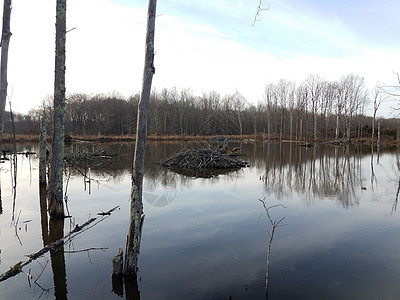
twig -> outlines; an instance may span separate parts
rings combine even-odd
[[[64,253],[77,253],[86,252],[94,250],[100,250],[104,252],[109,248],[100,247],[98,248],[95,247],[91,247],[93,248],[89,248],[80,250],[76,250],[64,251]]]
[[[261,20],[259,14],[260,16],[260,12],[264,10],[269,10],[270,6],[268,4],[268,8],[262,8],[262,0],[260,0],[259,3],[259,4],[256,9],[256,12],[252,26],[253,28],[255,24],[255,23]]]
[[[20,210],[15,224],[15,234],[18,239],[18,240],[20,244],[21,246],[22,244],[22,242],[18,234],[18,224],[20,216],[22,210]]]
[[[268,291],[269,277],[270,257],[272,241],[273,240],[276,228],[286,226],[286,224],[280,226],[281,222],[286,218],[284,217],[283,217],[277,221],[272,219],[269,212],[270,209],[273,208],[281,206],[281,207],[286,208],[284,205],[280,204],[274,205],[267,207],[266,203],[265,198],[263,199],[259,199],[260,203],[261,201],[265,210],[269,221],[272,227],[272,230],[270,231],[265,227],[266,230],[269,236],[268,248],[267,252],[267,256],[266,277],[266,296],[268,299]],[[259,221],[261,217],[262,216],[260,216]]]
[[[39,264],[41,265],[42,269],[41,271],[34,281],[35,285],[37,285],[42,291],[38,298],[38,299],[45,293],[49,293],[50,289],[46,289],[39,284],[38,281],[41,277],[49,262],[49,258],[48,260],[47,258],[46,263],[44,266],[38,261]]]

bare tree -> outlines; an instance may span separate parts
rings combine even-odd
[[[375,131],[376,115],[379,108],[381,104],[389,98],[389,95],[382,92],[382,90],[378,87],[376,87],[374,91],[373,109],[372,128],[371,141],[371,145],[375,144],[374,143]]]
[[[346,133],[347,141],[350,142],[351,136],[351,124],[353,117],[357,110],[359,104],[361,100],[364,96],[364,78],[357,75],[352,74],[348,74],[342,78],[341,83],[341,90],[342,94],[341,95],[343,103],[345,117],[345,121]]]
[[[65,51],[66,37],[66,0],[57,0],[56,13],[55,66],[54,93],[54,124],[52,146],[52,154],[49,191],[49,212],[51,217],[56,218],[64,218],[63,193],[64,146],[64,121],[65,99],[65,61],[66,55]]]
[[[10,27],[11,5],[11,0],[4,0],[3,17],[3,24],[1,42],[1,55],[0,78],[0,147],[1,149],[2,136],[4,129],[4,119],[6,102],[7,94],[7,88],[8,84],[7,79],[8,59],[8,55],[9,43],[11,35]]]
[[[142,190],[144,170],[144,163],[145,149],[147,138],[147,111],[151,92],[152,78],[155,72],[154,63],[154,40],[155,28],[156,8],[157,0],[149,0],[148,11],[145,58],[143,78],[141,96],[138,109],[135,151],[132,175],[131,204],[130,213],[130,223],[127,240],[125,262],[125,267],[124,274],[127,276],[136,276],[138,268],[137,265],[140,249],[141,235],[144,218],[142,196]]]
[[[386,94],[398,98],[396,97],[400,97],[400,73],[395,73],[395,74],[397,78],[397,84],[379,86],[379,88],[382,92]]]
[[[245,107],[246,104],[246,100],[243,95],[241,95],[237,90],[234,95],[232,95],[234,110],[236,111],[238,119],[238,123],[240,130],[240,136],[242,136],[243,132],[242,120],[241,116],[241,112]]]
[[[289,120],[289,139],[292,140],[293,138],[293,117],[295,104],[296,88],[295,83],[294,81],[289,83],[289,90],[288,100]]]
[[[270,141],[271,137],[271,122],[272,116],[273,106],[275,95],[275,88],[274,84],[270,83],[265,86],[264,93],[264,99],[266,107],[267,115],[267,140]]]
[[[303,140],[304,122],[304,117],[306,113],[307,109],[308,90],[306,86],[303,84],[296,89],[296,99],[297,99],[296,103],[296,107],[298,114],[298,140],[302,141]]]
[[[280,115],[279,136],[281,142],[285,136],[283,136],[284,132],[285,124],[284,122],[285,114],[287,110],[287,106],[288,102],[289,94],[290,83],[284,79],[280,79],[276,85],[276,95],[279,102],[280,111]]]
[[[317,140],[318,136],[317,135],[317,120],[318,114],[320,110],[321,102],[321,101],[322,79],[317,75],[313,74],[308,76],[306,80],[306,85],[309,91],[310,99],[311,103],[311,107],[313,118],[313,130],[314,140]]]

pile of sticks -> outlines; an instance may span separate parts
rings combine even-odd
[[[158,162],[159,165],[166,167],[177,169],[195,169],[199,170],[212,169],[229,169],[233,170],[248,166],[248,163],[237,159],[226,154],[221,153],[220,151],[216,151],[209,149],[192,149],[179,152],[170,157],[165,159]]]

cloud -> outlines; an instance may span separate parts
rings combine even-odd
[[[329,80],[339,80],[342,75],[353,73],[364,76],[368,87],[372,88],[377,82],[385,83],[395,79],[393,72],[400,70],[398,59],[400,52],[387,49],[379,46],[369,47],[341,20],[333,16],[322,19],[319,15],[281,4],[271,3],[270,9],[263,14],[260,22],[250,27],[255,7],[237,1],[229,8],[219,2],[214,12],[210,11],[211,3],[199,5],[194,13],[187,4],[182,11],[179,0],[161,4],[156,21],[155,46],[156,53],[155,60],[156,72],[152,82],[157,91],[165,87],[190,88],[197,94],[214,90],[222,94],[233,93],[237,90],[253,104],[262,99],[265,84],[283,78],[300,82],[310,73],[316,73]],[[67,34],[67,55],[66,86],[68,92],[99,93],[119,92],[126,97],[139,91],[141,87],[143,69],[146,25],[146,7],[126,2],[124,6],[108,0],[69,1],[67,20],[68,28],[77,28]],[[9,74],[9,85],[14,111],[27,112],[29,108],[36,107],[49,94],[53,94],[55,18],[55,2],[46,2],[39,6],[30,2],[16,2],[13,7],[11,28],[13,33],[10,45]],[[210,14],[220,19],[209,22]],[[190,11],[189,15],[182,14],[184,10]],[[243,14],[250,14],[246,19]]]
[[[145,33],[146,11],[133,7],[125,7],[112,4],[104,0],[71,1],[67,7],[67,29],[77,28],[67,33],[66,58],[66,84],[67,92],[108,93],[119,91],[126,95],[132,94],[139,89],[143,65]],[[9,92],[15,111],[27,112],[29,108],[36,107],[48,95],[53,93],[54,71],[55,27],[55,4],[51,2],[39,5],[30,2],[18,3],[13,5],[11,29],[13,33],[10,44],[9,63]]]

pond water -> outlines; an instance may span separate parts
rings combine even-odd
[[[155,162],[172,154],[184,147],[199,147],[197,144],[184,145],[177,143],[149,143],[147,147],[144,186],[144,206],[145,218],[139,262],[138,282],[123,283],[111,280],[111,260],[120,247],[124,249],[129,223],[129,199],[131,184],[130,174],[133,150],[133,144],[90,146],[88,152],[107,147],[106,151],[120,154],[101,167],[91,169],[91,183],[87,183],[88,170],[79,165],[67,169],[65,180],[68,210],[72,218],[65,220],[64,224],[49,223],[40,196],[38,182],[38,156],[17,155],[17,169],[12,160],[1,163],[0,273],[3,273],[16,263],[27,259],[26,255],[37,252],[47,243],[68,233],[77,224],[82,224],[92,217],[116,206],[120,208],[91,228],[77,236],[57,251],[49,252],[22,269],[25,272],[0,283],[0,299],[121,299],[234,299],[264,299],[266,295],[266,271],[269,234],[272,228],[260,199],[266,202],[272,222],[285,218],[276,229],[271,246],[268,291],[269,299],[398,299],[400,295],[400,220],[397,205],[400,170],[399,151],[395,149],[371,154],[371,148],[318,145],[309,148],[297,147],[291,143],[271,143],[243,144],[244,160],[250,163],[250,167],[211,178],[189,178],[158,166]],[[38,152],[37,145],[19,145],[18,150]],[[80,144],[67,148],[70,153],[83,150]]]

